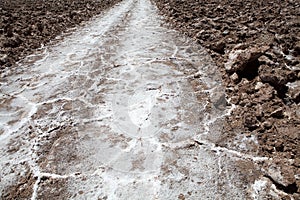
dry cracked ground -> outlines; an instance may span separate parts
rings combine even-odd
[[[258,145],[256,137],[242,136],[228,144],[229,148],[217,145],[223,133],[226,118],[236,106],[227,102],[221,74],[207,50],[190,38],[164,26],[164,22],[157,9],[149,0],[125,0],[79,27],[55,44],[47,45],[19,62],[17,68],[7,68],[1,73],[0,138],[0,199],[171,199],[297,199],[296,186],[283,182],[296,179],[293,174],[285,174],[274,166],[272,158],[265,156],[257,156],[256,151],[250,151]],[[287,163],[292,162],[289,158],[281,158]],[[284,181],[279,184],[274,179]]]

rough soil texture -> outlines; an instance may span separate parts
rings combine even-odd
[[[4,69],[1,78],[0,118],[1,122],[0,131],[0,170],[1,199],[82,199],[83,197],[105,199],[112,195],[128,199],[135,195],[136,199],[142,194],[151,199],[152,195],[158,193],[160,199],[165,199],[162,194],[169,194],[168,199],[198,199],[204,195],[221,199],[298,199],[300,187],[299,173],[300,87],[300,36],[299,1],[242,0],[226,1],[208,0],[204,1],[182,0],[153,0],[172,27],[186,34],[208,49],[222,74],[228,102],[224,99],[223,88],[220,93],[209,89],[210,82],[201,82],[219,73],[207,75],[215,66],[204,49],[166,29],[158,29],[155,9],[146,1],[132,1],[128,0],[96,23],[78,31],[63,43],[53,47],[42,48],[40,53],[27,58],[14,72],[15,62],[30,54],[37,48],[53,39],[62,32],[90,18],[120,1],[70,0],[50,0],[46,1],[28,0],[0,1],[0,69]],[[186,122],[192,121],[193,126],[182,127],[181,118],[161,124],[165,133],[159,136],[159,143],[155,144],[145,137],[140,140],[130,135],[118,134],[123,129],[140,133],[146,137],[148,133],[146,127],[149,113],[139,108],[140,104],[147,105],[140,97],[152,103],[152,99],[159,94],[167,109],[174,110],[169,102],[177,102],[177,91],[184,103],[173,107],[183,106],[187,113]],[[136,104],[129,113],[135,123],[128,127],[128,116],[121,112],[128,97]],[[235,107],[230,116],[210,111],[211,107]],[[180,83],[176,76],[184,77],[193,89],[187,90],[186,85],[182,85],[182,94],[173,82]],[[127,159],[110,160],[110,154],[99,150],[100,145],[103,149],[119,153]],[[112,123],[111,128],[107,128],[107,114],[122,116],[117,121],[124,124]],[[138,77],[139,73],[149,77],[146,81],[128,83],[129,77]],[[161,66],[177,68],[186,75],[176,74],[172,71],[161,72]],[[192,139],[180,143],[172,133],[182,133]],[[123,172],[134,171],[128,176],[115,174],[115,169]],[[153,78],[156,82],[159,77],[157,85],[142,85]],[[116,102],[117,109],[111,109],[109,102]],[[198,92],[193,101],[190,97],[194,90]],[[103,193],[95,194],[99,185]],[[188,135],[196,132],[204,133],[197,136]],[[195,63],[200,56],[202,65]],[[144,175],[137,178],[136,171]],[[103,130],[105,138],[97,130]],[[104,71],[99,70],[99,66],[104,66]],[[121,91],[125,84],[128,90]],[[168,143],[171,137],[175,142]],[[151,72],[146,73],[150,66]],[[101,94],[106,94],[106,100]]]
[[[194,38],[201,44],[209,49],[215,61],[223,73],[223,79],[226,86],[226,94],[231,104],[235,104],[236,108],[227,119],[227,125],[224,130],[224,139],[219,141],[220,146],[230,146],[235,139],[245,135],[247,138],[256,137],[260,144],[252,149],[254,153],[272,158],[271,162],[262,166],[265,176],[271,180],[279,190],[283,191],[297,199],[300,191],[299,169],[300,161],[300,147],[299,143],[300,129],[300,110],[299,105],[300,97],[300,3],[296,0],[283,1],[273,0],[237,0],[231,1],[207,0],[203,1],[185,0],[153,0],[172,26],[184,33]]]
[[[103,0],[99,1],[95,0],[49,0],[45,1],[33,0],[0,0],[0,68],[10,67],[15,64],[15,62],[31,53],[37,48],[53,39],[68,28],[70,28],[96,15],[120,1],[121,0]]]
[[[125,0],[79,27],[54,45],[47,45],[18,63],[18,67],[4,69],[0,83],[0,176],[1,180],[0,189],[1,199],[113,199],[151,200],[156,199],[248,199],[252,196],[264,197],[263,190],[271,185],[265,180],[260,181],[261,171],[258,164],[269,159],[219,146],[217,142],[222,135],[223,121],[235,105],[227,105],[221,75],[207,50],[190,38],[164,26],[157,9],[149,0]],[[235,144],[245,145],[244,139]]]

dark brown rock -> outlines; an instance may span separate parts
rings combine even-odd
[[[257,47],[251,47],[244,49],[239,49],[239,47],[234,48],[229,54],[229,56],[228,60],[225,64],[225,68],[228,72],[232,73],[233,72],[244,71],[246,67],[251,67],[251,65],[250,64],[256,60],[266,52],[269,48],[268,46],[264,46],[260,47],[256,46]]]

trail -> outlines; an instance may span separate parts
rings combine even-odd
[[[221,136],[222,120],[234,107],[227,107],[221,77],[207,52],[192,40],[164,27],[163,21],[149,0],[126,0],[105,13],[95,18],[55,45],[44,47],[42,53],[30,56],[23,61],[15,71],[7,71],[1,76],[0,137],[0,150],[1,188],[2,193],[22,177],[27,176],[25,183],[18,186],[30,191],[31,199],[189,199],[245,199],[247,193],[244,189],[245,184],[236,170],[235,163],[239,161],[265,160],[217,146],[213,143]]]

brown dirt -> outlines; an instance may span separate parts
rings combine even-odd
[[[300,96],[300,3],[296,0],[283,1],[279,0],[237,0],[231,1],[207,0],[203,1],[185,0],[154,0],[160,11],[172,27],[196,39],[199,43],[208,48],[214,60],[223,74],[223,81],[226,88],[226,94],[231,103],[237,106],[232,115],[227,118],[223,135],[223,139],[219,141],[219,145],[226,146],[239,135],[244,135],[249,138],[254,135],[259,141],[257,152],[252,153],[273,158],[272,162],[263,166],[262,170],[267,178],[270,178],[277,188],[298,198],[300,190],[300,180],[294,177],[299,176],[300,152],[299,138],[300,134],[300,111],[299,106]],[[273,165],[277,167],[283,177],[283,180],[276,179],[268,169]],[[283,161],[290,159],[288,164]]]
[[[232,140],[240,135],[248,137],[254,136],[258,138],[259,144],[256,154],[273,158],[273,160],[263,163],[261,167],[264,176],[274,183],[277,188],[298,199],[300,191],[299,169],[300,163],[300,147],[299,143],[300,129],[300,111],[299,106],[300,96],[300,3],[296,0],[235,0],[231,1],[207,0],[203,1],[185,0],[153,0],[167,20],[173,27],[194,38],[209,50],[214,60],[222,73],[227,96],[231,103],[237,106],[232,115],[227,118],[222,139],[217,144],[228,147]],[[62,32],[88,19],[121,0],[104,0],[100,1],[92,0],[49,0],[45,1],[33,0],[1,0],[0,5],[0,69],[14,66],[17,61],[33,52],[37,48],[53,39]],[[5,194],[1,198],[12,199],[19,197],[26,198],[30,196],[34,178],[30,172],[20,180],[18,184],[8,189],[15,192]],[[49,184],[47,179],[44,184]],[[282,176],[277,176],[278,172]]]
[[[69,28],[74,27],[78,24],[96,15],[120,1],[121,0],[103,0],[99,1],[95,0],[49,0],[45,1],[33,0],[0,0],[0,69],[7,67],[11,67],[16,64],[14,63],[27,55],[28,55],[43,44],[45,44]]]

